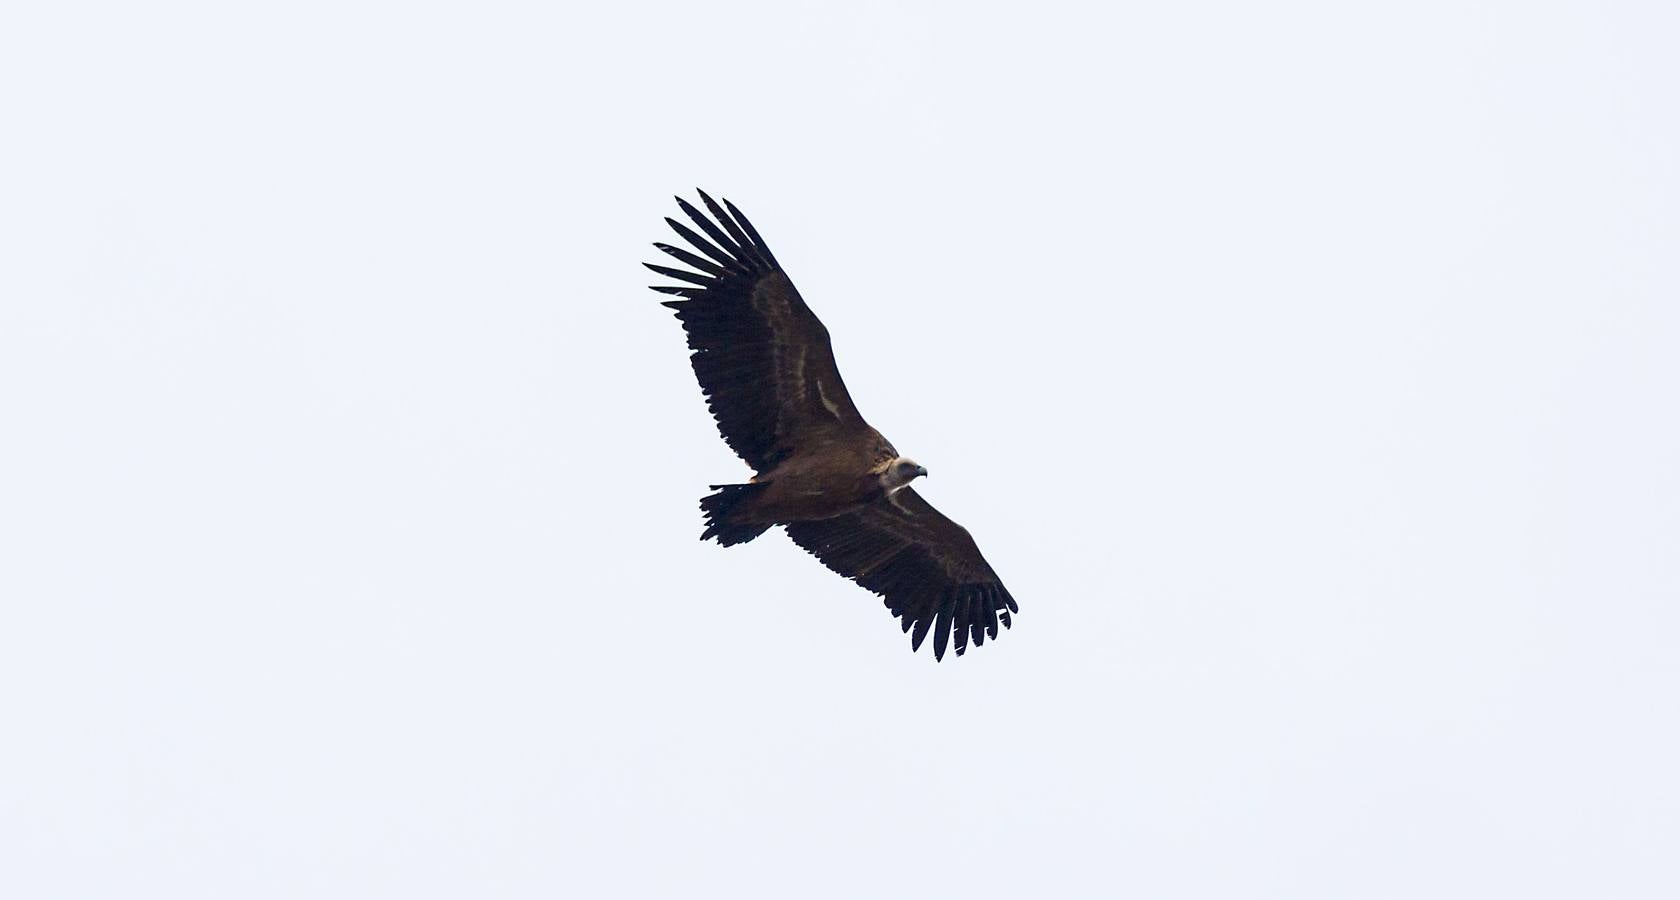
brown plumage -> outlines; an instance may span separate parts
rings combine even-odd
[[[727,546],[752,540],[773,525],[783,525],[792,540],[833,570],[881,596],[917,649],[931,631],[936,659],[941,659],[952,636],[958,656],[1009,626],[1017,606],[966,530],[938,512],[907,484],[927,471],[901,454],[857,412],[837,368],[827,330],[807,306],[752,225],[727,199],[721,205],[700,191],[710,218],[682,199],[676,203],[704,236],[670,217],[665,220],[696,252],[658,242],[654,246],[697,272],[648,263],[647,268],[685,284],[652,288],[682,298],[666,302],[686,329],[693,368],[724,441],[758,474],[747,484],[712,485],[716,492],[700,501],[708,524],[701,537]]]

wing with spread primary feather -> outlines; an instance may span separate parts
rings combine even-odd
[[[698,253],[658,242],[654,246],[693,270],[645,263],[649,269],[686,284],[652,288],[682,298],[664,303],[675,311],[687,333],[692,365],[723,439],[742,459],[762,473],[820,436],[854,436],[860,439],[873,435],[854,405],[836,366],[827,329],[807,306],[752,225],[727,199],[721,205],[700,191],[711,219],[679,197],[676,202],[703,235],[671,217],[665,220]]]
[[[979,551],[968,531],[936,510],[908,486],[858,510],[834,518],[786,525],[788,536],[831,569],[883,597],[886,606],[912,636],[912,649],[917,649],[931,630],[936,659],[942,659],[948,641],[954,637],[956,654],[962,655],[971,639],[977,647],[987,638],[997,638],[999,623],[1007,629],[1019,607]]]

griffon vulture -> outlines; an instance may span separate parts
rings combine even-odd
[[[881,596],[917,649],[932,630],[934,657],[941,660],[952,636],[957,655],[1010,626],[1017,604],[980,552],[968,531],[937,511],[909,485],[928,470],[905,456],[864,420],[847,392],[833,356],[828,332],[801,297],[756,230],[734,205],[699,193],[711,219],[679,197],[676,203],[704,236],[672,218],[664,220],[697,252],[657,242],[653,245],[693,270],[646,264],[649,269],[685,284],[652,288],[680,298],[666,302],[686,330],[692,366],[723,440],[757,473],[748,484],[711,485],[716,492],[699,501],[707,523],[701,540],[714,538],[724,546],[750,541],[774,525],[782,525],[791,539],[833,571]]]

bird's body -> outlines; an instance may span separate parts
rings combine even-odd
[[[834,452],[825,454],[797,454],[784,461],[769,473],[755,477],[754,482],[763,484],[765,488],[742,513],[751,517],[751,521],[778,524],[794,521],[827,518],[847,512],[860,505],[877,499],[884,491],[878,476],[870,473],[872,461],[869,454],[857,452],[857,446],[837,445]]]
[[[942,657],[949,637],[954,635],[957,654],[1008,627],[1016,605],[965,529],[938,513],[908,485],[928,470],[902,455],[856,411],[835,364],[827,330],[806,305],[751,224],[726,200],[727,212],[702,191],[701,196],[716,223],[679,198],[677,203],[707,238],[670,218],[666,221],[702,255],[664,244],[654,245],[698,272],[647,264],[650,269],[688,284],[654,288],[684,299],[668,301],[687,330],[693,367],[724,439],[757,473],[748,483],[718,485],[700,502],[708,524],[702,535],[726,546],[751,540],[773,526],[785,526],[790,538],[835,571],[882,595],[917,647],[932,629],[936,657]]]

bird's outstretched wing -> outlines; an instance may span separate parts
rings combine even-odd
[[[696,252],[657,242],[656,247],[697,272],[648,263],[651,270],[687,284],[680,286],[656,286],[652,289],[682,298],[663,304],[675,310],[687,333],[692,365],[723,439],[742,459],[762,473],[811,442],[832,436],[868,434],[869,429],[854,405],[837,369],[827,330],[805,303],[750,222],[726,199],[721,206],[702,191],[700,196],[712,219],[679,197],[676,203],[705,236],[669,217],[665,220]]]
[[[940,660],[954,631],[956,653],[962,656],[971,638],[977,647],[988,637],[996,639],[1000,622],[1007,629],[1018,605],[984,559],[968,531],[936,510],[908,486],[855,511],[830,519],[792,523],[785,527],[790,538],[833,570],[883,597],[887,608],[901,620],[903,630],[912,633],[912,649],[917,649],[932,628],[935,658]]]

